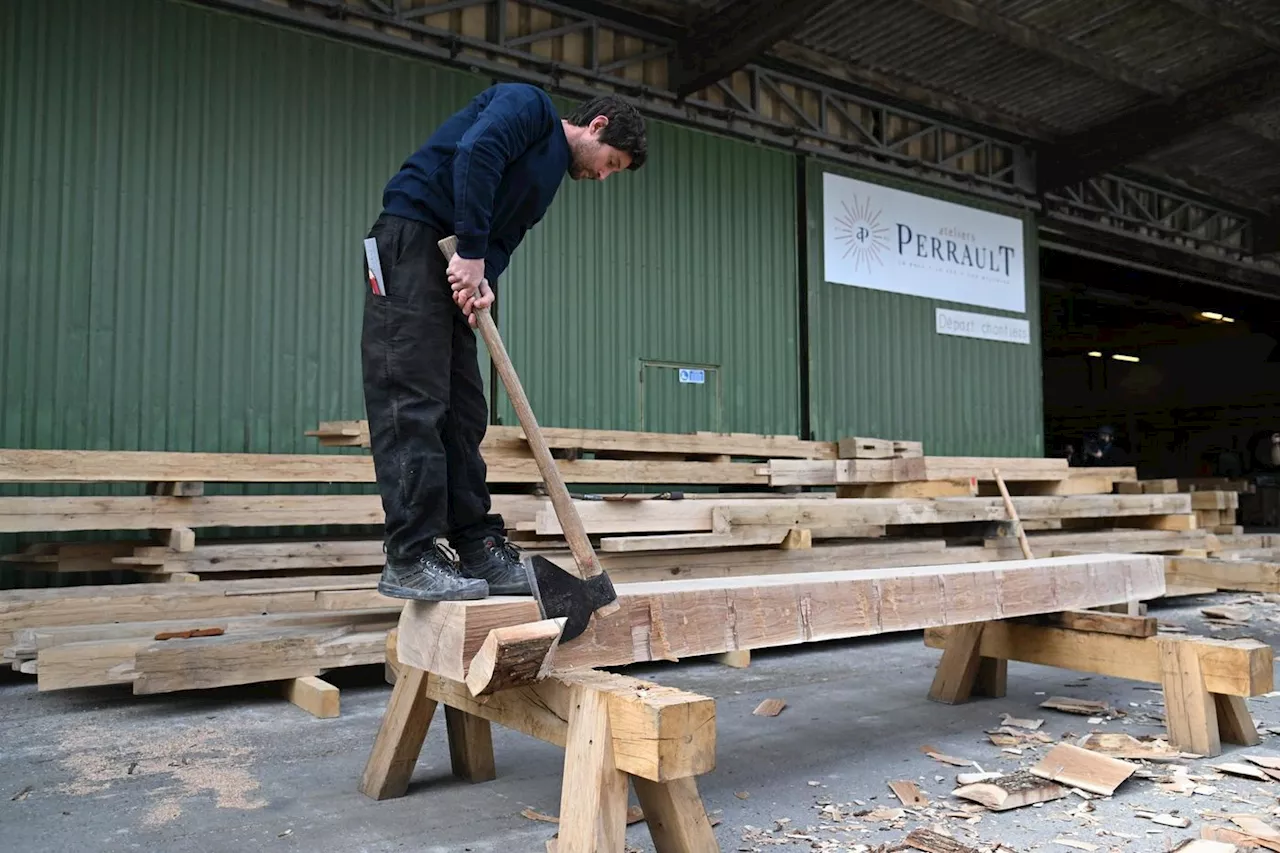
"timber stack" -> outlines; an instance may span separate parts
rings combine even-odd
[[[4,561],[30,572],[127,573],[134,582],[0,592],[0,649],[14,670],[36,675],[41,690],[128,683],[137,694],[262,682],[280,682],[286,694],[329,709],[333,693],[317,677],[338,667],[382,663],[387,632],[395,625],[403,604],[377,595],[376,580],[384,559],[379,535],[382,513],[369,456],[357,453],[267,454],[122,451],[0,450],[0,484],[134,483],[143,495],[0,498],[0,532],[28,540]],[[995,477],[1006,485],[1035,558],[1066,558],[1094,554],[1162,554],[1183,568],[1161,594],[1232,588],[1230,573],[1204,570],[1243,555],[1264,564],[1272,545],[1223,531],[1233,492],[1145,487],[1133,469],[1076,469],[1057,459],[929,457],[920,442],[856,437],[830,443],[756,434],[675,434],[551,428],[546,433],[603,565],[619,584],[697,580],[700,588],[787,573],[882,571],[1024,559]],[[492,426],[483,444],[497,511],[503,514],[514,542],[569,567],[573,561],[521,430]],[[367,447],[363,422],[331,422],[312,432],[324,447]],[[285,485],[289,494],[206,494],[206,484]],[[289,527],[305,534],[239,537],[236,530]],[[366,488],[363,494],[325,494],[330,483]],[[1256,565],[1246,588],[1258,588]]]

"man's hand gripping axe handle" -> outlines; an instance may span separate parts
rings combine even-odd
[[[480,308],[475,311],[480,332],[510,398],[535,459],[564,534],[583,580],[590,580],[604,573],[550,450],[540,430],[530,404],[488,309]],[[597,597],[595,612],[603,618],[620,609],[610,584],[605,595]],[[456,251],[457,237],[451,236],[439,241],[438,245],[447,260],[451,260]],[[535,595],[539,594],[535,584]]]

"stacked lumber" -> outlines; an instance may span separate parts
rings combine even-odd
[[[35,675],[42,691],[129,683],[134,695],[281,681],[292,695],[295,680],[315,679],[328,670],[349,666],[382,663],[387,633],[397,620],[402,603],[376,593],[376,578],[357,575],[296,579],[278,579],[167,585],[121,584],[7,591],[0,596],[0,652],[16,671]]]
[[[1129,494],[1171,494],[1183,492],[1190,493],[1198,528],[1218,533],[1235,534],[1243,532],[1237,523],[1240,493],[1250,491],[1246,481],[1235,481],[1224,478],[1178,479],[1169,478],[1118,483],[1117,492]]]

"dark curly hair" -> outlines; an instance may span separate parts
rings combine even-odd
[[[630,155],[632,159],[628,170],[638,170],[644,164],[647,154],[647,144],[644,118],[634,106],[616,95],[602,95],[581,104],[566,116],[565,120],[575,126],[587,126],[596,116],[605,116],[609,122],[600,136],[600,141]]]

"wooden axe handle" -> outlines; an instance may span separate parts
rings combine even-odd
[[[604,573],[550,450],[541,432],[530,404],[488,309],[477,309],[477,324],[493,361],[507,391],[546,485],[549,496],[582,578],[587,579]],[[438,245],[447,260],[451,260],[456,251],[457,236],[449,236],[439,241]],[[619,608],[615,601],[596,611],[605,616]]]

